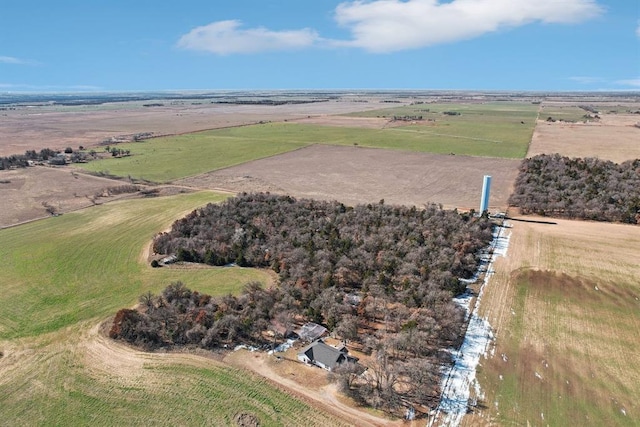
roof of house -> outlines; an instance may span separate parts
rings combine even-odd
[[[295,332],[301,339],[308,341],[313,341],[321,337],[325,333],[327,332],[327,329],[320,325],[313,323],[307,323],[301,328]]]
[[[319,340],[307,346],[299,353],[300,355],[304,354],[312,361],[318,362],[330,369],[332,369],[339,364],[349,359],[347,355],[347,351],[344,346],[340,349],[330,346]]]

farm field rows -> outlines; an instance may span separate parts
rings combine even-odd
[[[197,188],[223,188],[233,191],[266,191],[302,197],[329,200],[337,200],[350,205],[362,203],[376,203],[381,199],[390,204],[423,206],[427,203],[442,204],[445,208],[478,209],[479,199],[484,174],[491,174],[493,179],[491,206],[495,210],[504,210],[521,161],[513,159],[484,158],[374,149],[361,147],[314,145],[302,149],[276,156],[177,181],[174,183]]]
[[[526,153],[535,122],[536,112],[535,106],[515,104],[515,110],[483,106],[470,110],[464,107],[462,116],[440,118],[435,122],[380,129],[359,127],[358,117],[354,117],[354,127],[348,127],[342,119],[340,127],[290,122],[269,123],[201,132],[178,136],[159,138],[140,143],[118,144],[119,148],[131,150],[132,156],[122,158],[94,161],[82,166],[86,170],[96,172],[102,171],[119,176],[139,178],[157,182],[165,182],[244,163],[248,161],[272,156],[313,144],[342,145],[432,153],[504,158],[522,158]]]
[[[145,291],[158,292],[173,280],[180,280],[200,291],[216,295],[239,291],[247,281],[257,280],[269,284],[272,276],[259,270],[234,268],[153,269],[147,264],[145,247],[155,233],[168,226],[173,220],[206,203],[223,200],[226,196],[207,191],[170,197],[116,202],[9,229],[0,230],[0,255],[5,262],[0,277],[3,288],[0,304],[3,308],[0,319],[0,405],[5,425],[152,424],[231,424],[236,414],[243,411],[259,418],[263,425],[340,424],[328,416],[289,396],[258,377],[222,365],[209,357],[184,354],[144,353],[111,341],[98,332],[99,324],[121,308],[133,306]]]
[[[485,407],[466,419],[465,425],[636,425],[640,410],[636,396],[640,393],[640,356],[637,351],[637,332],[640,327],[640,265],[636,262],[640,243],[640,229],[636,226],[561,220],[556,225],[512,222],[511,241],[507,257],[498,260],[495,265],[496,273],[483,298],[481,310],[495,330],[497,346],[481,364],[479,379],[484,395],[482,402]]]
[[[132,156],[99,160],[81,165],[83,169],[92,172],[106,172],[112,175],[123,177],[131,177],[156,182],[165,182],[244,163],[251,160],[272,156],[303,147],[306,143],[293,140],[267,139],[263,140],[232,135],[228,136],[225,131],[216,130],[169,137],[160,138],[138,143],[117,144],[119,148],[131,150]]]
[[[72,106],[51,105],[29,106],[10,111],[4,111],[0,125],[0,133],[3,137],[0,143],[0,156],[23,153],[27,150],[44,148],[43,144],[46,140],[46,147],[61,150],[68,146],[76,148],[80,145],[87,147],[93,147],[109,138],[144,132],[152,132],[156,135],[172,135],[204,130],[257,123],[261,121],[279,121],[323,114],[337,114],[376,108],[378,102],[364,103],[347,100],[322,102],[306,104],[276,105],[240,105],[211,103],[211,100],[199,100],[111,102],[107,99],[104,104]],[[164,106],[148,108],[142,106],[150,102],[164,104]]]
[[[209,192],[201,192],[165,198],[142,199],[116,202],[0,231],[0,256],[5,261],[0,273],[3,290],[0,300],[3,309],[0,316],[0,339],[9,339],[51,332],[87,319],[112,315],[117,309],[135,304],[138,297],[147,291],[157,292],[173,280],[181,280],[190,286],[215,293],[224,293],[236,291],[249,280],[270,280],[270,276],[257,270],[241,269],[205,269],[179,270],[166,268],[152,269],[143,259],[143,248],[147,246],[154,234],[166,227],[175,219],[206,203],[222,200],[228,196]]]
[[[594,157],[619,163],[629,160],[640,158],[640,128],[635,126],[640,120],[640,116],[636,114],[614,113],[601,113],[601,119],[596,122],[584,123],[570,123],[558,122],[552,123],[540,121],[536,127],[531,143],[528,156],[547,153],[557,153],[570,157]]]
[[[3,342],[5,355],[0,363],[0,405],[3,417],[1,425],[234,425],[238,415],[245,414],[258,419],[261,425],[269,426],[328,425],[344,425],[340,421],[314,409],[307,404],[288,395],[265,380],[245,370],[230,367],[204,354],[145,353],[117,343],[99,334],[98,328],[89,321],[79,323],[56,332],[33,338]]]

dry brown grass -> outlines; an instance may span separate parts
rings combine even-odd
[[[63,149],[68,146],[76,148],[80,145],[87,147],[96,145],[107,138],[144,132],[152,132],[157,135],[179,134],[201,130],[243,125],[265,121],[277,121],[298,119],[316,115],[339,114],[379,108],[380,104],[372,103],[353,102],[342,100],[341,102],[331,101],[318,103],[274,106],[264,105],[237,105],[204,103],[192,106],[189,102],[174,104],[166,101],[164,107],[144,108],[141,102],[113,103],[102,106],[87,106],[71,108],[55,106],[46,106],[26,108],[3,112],[0,122],[0,156],[23,153],[27,150],[44,148]]]
[[[556,225],[513,222],[511,241],[507,257],[499,259],[495,265],[496,274],[486,289],[481,314],[487,317],[497,336],[495,353],[482,362],[479,379],[485,393],[484,404],[488,407],[465,420],[465,425],[547,425],[629,425],[637,422],[640,410],[636,397],[640,391],[640,355],[636,350],[639,343],[637,332],[640,327],[640,265],[637,258],[640,245],[640,228],[627,225],[558,220]]]
[[[0,171],[0,179],[11,182],[4,184],[0,184],[0,197],[3,206],[0,212],[0,227],[3,227],[43,217],[49,216],[43,203],[50,205],[58,212],[63,213],[90,206],[94,204],[91,200],[96,193],[106,188],[120,186],[126,183],[79,173],[67,168],[41,167],[32,167],[16,170]],[[104,202],[107,198],[100,198],[95,202],[100,203]]]
[[[222,188],[234,191],[267,191],[326,200],[338,200],[346,204],[376,203],[382,198],[389,204],[424,206],[428,202],[441,203],[445,208],[478,209],[483,175],[488,174],[492,175],[491,209],[505,209],[520,162],[519,160],[444,155],[352,147],[315,145],[303,149],[178,181],[177,183],[198,188]]]
[[[152,192],[152,196],[165,196],[189,192],[193,189],[177,186],[157,186],[153,187],[137,185],[143,191],[132,193],[123,192],[118,194],[118,188],[131,185],[126,181],[116,180],[89,175],[82,171],[66,167],[38,167],[26,168],[0,171],[0,198],[2,205],[0,212],[0,228],[11,226],[34,220],[51,216],[46,207],[50,206],[58,213],[62,214],[96,205],[123,199],[145,197],[144,192]]]
[[[640,158],[640,128],[634,126],[640,121],[640,115],[634,114],[609,114],[603,113],[600,121],[591,123],[571,123],[559,122],[551,123],[540,120],[536,126],[527,156],[529,157],[539,154],[557,153],[570,157],[594,157],[619,163],[628,160]]]

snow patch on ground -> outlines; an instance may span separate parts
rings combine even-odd
[[[471,279],[463,280],[468,284],[475,283],[484,272],[484,279],[472,313],[470,307],[473,295],[469,291],[455,299],[458,304],[466,309],[469,322],[462,346],[453,355],[454,363],[449,372],[444,375],[442,385],[442,398],[434,416],[430,419],[429,426],[459,426],[470,405],[470,392],[473,385],[476,398],[483,398],[480,386],[476,380],[476,368],[482,355],[485,355],[493,338],[490,323],[478,315],[478,308],[486,285],[493,274],[492,265],[496,258],[500,256],[506,256],[510,236],[506,221],[502,227],[497,227],[490,248],[481,255],[481,264],[475,276]]]
[[[271,355],[278,352],[284,352],[291,348],[294,344],[297,341],[293,339],[288,339],[288,340],[281,344],[276,347],[275,349],[268,351],[268,354]]]

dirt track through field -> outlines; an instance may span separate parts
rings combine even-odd
[[[177,181],[177,184],[203,188],[220,188],[238,192],[266,191],[325,200],[337,200],[350,205],[361,203],[376,203],[383,199],[389,204],[424,206],[428,203],[442,204],[445,208],[478,209],[484,174],[493,175],[490,208],[497,210],[505,209],[520,164],[519,160],[431,154],[351,147],[315,145],[296,151]]]
[[[346,420],[351,424],[364,427],[387,426],[398,426],[403,424],[398,421],[393,421],[375,416],[366,412],[347,405],[336,398],[337,390],[334,384],[328,384],[316,389],[312,389],[302,386],[298,383],[274,372],[267,362],[268,354],[253,353],[242,350],[243,351],[231,353],[224,361],[236,367],[250,370],[271,381],[283,387],[290,393],[302,398],[306,401],[321,409]],[[299,369],[304,371],[308,369],[319,370],[318,368],[301,365]]]
[[[274,373],[265,362],[267,355],[263,353],[251,353],[247,352],[231,353],[224,363],[207,356],[208,352],[202,351],[202,355],[181,353],[147,353],[110,339],[106,335],[108,322],[92,328],[84,334],[78,345],[78,351],[83,352],[85,365],[97,376],[106,376],[126,387],[138,385],[148,374],[143,368],[148,365],[169,364],[187,364],[201,367],[229,365],[254,372],[275,384],[288,393],[351,424],[366,427],[401,425],[400,423],[377,417],[368,413],[349,406],[337,399],[335,386],[328,384],[319,391],[308,389],[295,382]],[[301,369],[314,369],[307,367],[301,367]]]

